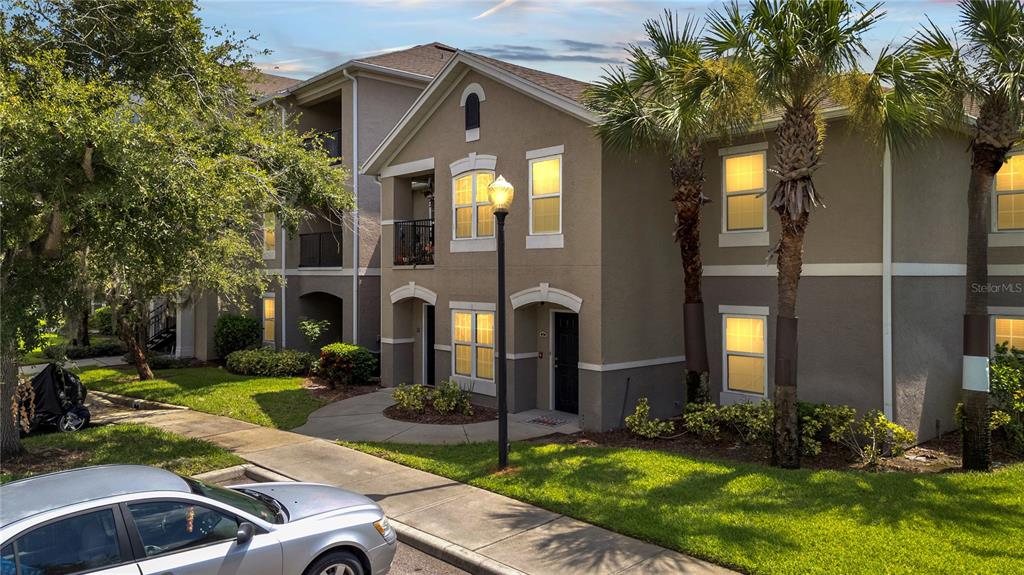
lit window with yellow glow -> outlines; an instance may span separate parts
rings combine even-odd
[[[529,161],[530,175],[530,233],[534,235],[549,234],[558,234],[562,233],[561,220],[562,184],[562,160],[561,155],[535,159]]]
[[[464,174],[454,179],[453,184],[453,237],[457,239],[465,239],[485,237],[492,237],[494,233],[494,224],[493,209],[489,202],[487,188],[494,179],[494,173],[479,171]]]
[[[263,223],[263,241],[264,259],[273,259],[276,255],[276,218],[274,214],[269,212],[264,214]]]
[[[762,231],[766,229],[766,152],[759,151],[747,154],[728,155],[723,158],[723,169],[725,204],[725,216],[724,223],[725,231]]]
[[[997,317],[995,320],[995,344],[999,345],[1006,344],[1012,349],[1024,350],[1024,318],[1019,318]]]
[[[494,380],[494,362],[495,320],[493,312],[482,312],[455,310],[452,316],[453,364],[453,373],[467,378],[489,380]]]
[[[997,231],[1024,230],[1024,153],[1010,156],[997,173],[995,179],[995,227]]]
[[[263,342],[271,344],[275,343],[276,326],[276,295],[272,293],[264,294],[262,301],[263,333]]]
[[[724,317],[724,366],[726,390],[759,395],[764,395],[766,390],[766,353],[765,330],[766,318],[757,316],[729,316]]]

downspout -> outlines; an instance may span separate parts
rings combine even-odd
[[[287,240],[285,228],[281,225],[281,264],[280,268],[281,278],[280,286],[281,296],[281,349],[286,347],[287,328],[286,313],[286,252]],[[282,132],[287,128],[287,115],[286,108],[279,103],[277,98],[272,100],[273,105],[280,110],[280,119]]]
[[[352,344],[359,345],[359,330],[358,318],[359,300],[358,296],[360,267],[360,255],[359,184],[358,116],[358,81],[356,77],[351,75],[348,70],[344,68],[343,75],[352,82],[352,150],[351,155],[354,207],[352,219],[353,223],[353,248],[352,315]]]
[[[883,201],[882,224],[883,228],[882,255],[882,340],[883,382],[883,410],[886,418],[892,421],[894,408],[893,401],[893,346],[892,323],[893,319],[892,300],[893,263],[892,226],[893,191],[892,186],[892,160],[890,146],[886,143],[883,158]]]

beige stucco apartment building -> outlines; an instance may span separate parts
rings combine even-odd
[[[650,397],[655,416],[679,413],[683,399],[682,273],[676,244],[667,163],[649,154],[627,155],[605,149],[592,130],[597,118],[580,103],[584,83],[460,51],[449,60],[374,151],[365,155],[361,173],[381,183],[379,263],[382,383],[433,383],[451,377],[481,396],[494,396],[496,259],[492,217],[484,192],[489,181],[501,174],[517,188],[507,222],[509,380],[512,411],[541,408],[578,413],[585,429],[606,429],[620,425],[640,396]],[[882,410],[926,439],[951,428],[960,385],[966,232],[967,135],[949,132],[897,156],[852,130],[841,110],[827,110],[828,132],[822,167],[814,176],[828,207],[814,212],[806,240],[804,273],[800,288],[800,399]],[[765,259],[778,234],[777,217],[766,208],[773,125],[730,142],[706,146],[707,204],[703,222],[704,294],[714,400],[725,403],[770,398],[776,271]],[[1024,157],[1021,153],[1001,171],[994,195],[990,261],[990,293],[994,337],[1024,346]]]

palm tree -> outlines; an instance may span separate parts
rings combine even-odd
[[[661,19],[649,19],[644,24],[649,46],[632,45],[628,49],[626,66],[606,70],[605,74],[586,95],[586,103],[601,117],[596,131],[610,147],[632,152],[652,150],[668,158],[676,226],[674,237],[679,246],[684,273],[684,342],[687,362],[686,389],[688,402],[707,401],[709,375],[701,282],[703,270],[701,255],[700,231],[702,207],[709,200],[703,193],[704,172],[702,146],[709,138],[728,135],[752,122],[757,112],[753,89],[753,79],[745,68],[728,59],[708,59],[703,56],[707,47],[701,39],[702,29],[689,17],[681,25],[668,9]]]
[[[1024,138],[1024,0],[961,0],[959,4],[959,32],[964,41],[949,36],[931,22],[912,39],[913,48],[927,61],[929,75],[940,103],[943,116],[949,124],[962,126],[965,112],[976,116],[971,144],[971,175],[967,192],[968,217],[966,291],[964,326],[964,388],[963,465],[964,469],[987,470],[991,464],[987,377],[988,359],[992,350],[989,339],[988,290],[978,288],[988,284],[988,239],[990,216],[990,194],[994,187],[994,178],[1013,147]],[[971,385],[972,380],[980,380],[984,386]]]
[[[778,271],[774,376],[774,400],[775,414],[772,457],[773,464],[794,469],[800,466],[797,400],[797,294],[802,267],[803,243],[812,208],[823,204],[812,177],[819,166],[827,131],[820,111],[827,102],[845,101],[865,128],[875,128],[887,143],[905,143],[914,132],[914,126],[928,123],[927,101],[918,93],[922,83],[912,80],[917,66],[906,46],[882,52],[873,72],[862,72],[857,60],[868,54],[862,38],[884,15],[878,3],[870,6],[846,0],[752,0],[744,13],[736,2],[710,15],[709,40],[715,54],[732,56],[748,65],[756,78],[756,89],[766,106],[782,114],[773,145],[777,163],[770,171],[777,179],[770,205],[780,218],[781,237],[770,253],[776,258]]]

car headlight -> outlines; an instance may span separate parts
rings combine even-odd
[[[372,524],[385,540],[390,541],[394,540],[395,536],[395,532],[387,517],[385,516]]]

